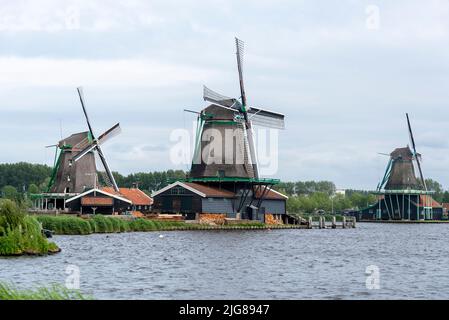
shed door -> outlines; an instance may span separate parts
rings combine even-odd
[[[193,205],[192,207],[193,199],[193,198],[189,196],[190,197],[182,197],[181,202],[181,211],[184,212],[192,212],[193,210]]]
[[[171,211],[173,209],[172,202],[172,198],[170,197],[163,197],[163,211]]]
[[[173,208],[175,212],[180,212],[181,210],[181,200],[178,196],[177,198],[173,198]]]

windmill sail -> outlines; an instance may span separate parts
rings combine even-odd
[[[243,104],[243,108],[246,108],[247,105],[246,96],[243,79],[243,67],[244,47],[244,42],[237,38],[235,38],[236,44],[236,50],[237,62],[239,78],[240,87],[242,103]],[[245,109],[241,111],[246,111]]]
[[[408,126],[409,134],[412,145],[414,156],[416,160],[420,175],[421,182],[425,190],[427,191],[427,188],[425,180],[423,174],[420,162],[420,155],[417,153],[416,146],[412,130],[410,122],[408,113],[406,113],[407,122]]]
[[[283,114],[278,113],[257,108],[251,107],[248,111],[249,119],[253,125],[257,125],[270,128],[281,129],[285,129],[285,123],[284,118],[285,118]]]
[[[234,107],[237,101],[236,99],[225,96],[218,93],[212,90],[205,86],[203,86],[203,99],[210,102],[219,104],[220,105],[231,108]]]
[[[116,183],[115,179],[104,155],[101,149],[100,145],[112,137],[122,132],[118,123],[104,133],[96,140],[87,112],[85,105],[83,91],[81,87],[77,88],[77,89],[82,107],[89,130],[90,136],[93,141],[76,155],[72,159],[75,163],[86,155],[95,150],[99,156],[108,177],[108,181],[110,181],[115,191],[119,192],[119,189]]]

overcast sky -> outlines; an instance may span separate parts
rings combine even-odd
[[[51,164],[54,152],[43,147],[60,139],[60,121],[63,135],[86,130],[75,88],[82,84],[92,123],[97,135],[119,121],[124,132],[103,146],[111,168],[124,174],[173,168],[188,169],[186,165],[175,167],[169,162],[170,132],[177,128],[191,129],[194,116],[181,111],[186,107],[199,110],[207,105],[202,99],[202,84],[232,96],[238,96],[238,82],[235,63],[234,35],[246,41],[245,78],[249,104],[279,111],[286,115],[286,130],[279,133],[279,170],[275,176],[285,180],[332,180],[341,188],[361,188],[374,189],[384,170],[388,159],[377,152],[388,153],[409,143],[405,115],[409,111],[419,152],[423,154],[424,174],[449,187],[449,0],[344,1],[268,1],[171,1],[131,0],[122,1],[0,0],[0,162],[24,161]]]

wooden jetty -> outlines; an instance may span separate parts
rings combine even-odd
[[[316,228],[321,229],[333,229],[342,228],[340,229],[356,228],[356,218],[354,217],[347,217],[343,216],[342,221],[338,222],[337,221],[335,216],[328,222],[325,217],[318,217],[318,221],[314,221],[314,219],[310,216],[308,220],[307,227],[310,229]]]

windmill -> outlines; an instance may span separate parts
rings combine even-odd
[[[408,189],[419,190],[423,189],[427,192],[427,189],[420,162],[421,156],[417,151],[415,142],[408,114],[406,114],[407,123],[409,136],[412,147],[411,150],[409,146],[401,148],[397,148],[389,155],[390,159],[384,177],[377,187],[378,192],[383,189],[388,190],[403,190]],[[419,180],[416,176],[415,172],[414,161],[416,162],[419,172]]]
[[[85,118],[87,123],[88,131],[74,134],[62,140],[56,145],[57,149],[55,157],[55,164],[48,188],[48,193],[80,193],[87,189],[94,188],[97,184],[97,170],[95,162],[95,152],[101,161],[105,170],[105,182],[113,187],[115,191],[119,191],[118,187],[100,145],[121,132],[120,126],[118,123],[108,130],[96,138],[91,125],[86,109],[82,88],[80,86],[77,90]]]
[[[285,129],[284,115],[280,113],[269,111],[263,108],[249,106],[244,84],[243,71],[244,42],[235,37],[238,78],[240,91],[239,97],[235,98],[223,95],[203,86],[203,99],[211,104],[198,113],[198,117],[194,155],[188,181],[206,184],[219,189],[226,189],[236,194],[236,202],[233,206],[235,210],[237,218],[242,216],[248,219],[257,219],[260,212],[264,213],[261,205],[265,196],[279,180],[273,179],[264,179],[260,178],[253,132],[253,126],[261,126],[266,128]]]
[[[259,179],[259,173],[252,126],[254,125],[278,129],[284,129],[284,115],[282,114],[255,107],[250,107],[247,102],[247,97],[244,86],[243,73],[244,42],[235,37],[238,76],[239,76],[240,98],[232,98],[218,93],[204,86],[203,91],[203,100],[213,103],[199,114],[198,119],[197,137],[193,162],[191,172],[191,177],[209,177],[213,176],[226,177],[239,177],[244,178]],[[210,138],[207,133],[209,129],[219,130],[223,139],[226,137],[226,130],[232,129],[235,133],[234,137],[236,141],[235,152],[230,159],[229,151],[234,152],[234,148],[231,150],[227,150],[222,154],[220,163],[209,163],[208,159],[204,159],[204,153],[202,152],[210,142]],[[242,164],[237,159],[243,159]]]
[[[375,194],[378,194],[378,202],[374,205],[360,211],[361,215],[368,219],[372,219],[374,213],[375,219],[390,220],[413,220],[432,219],[434,216],[434,210],[441,210],[441,208],[435,209],[438,205],[431,197],[432,192],[428,192],[421,165],[421,154],[418,153],[410,121],[409,115],[406,114],[408,132],[411,146],[396,148],[389,156],[390,158],[383,178],[378,185]],[[418,178],[415,172],[415,162],[419,173]]]

